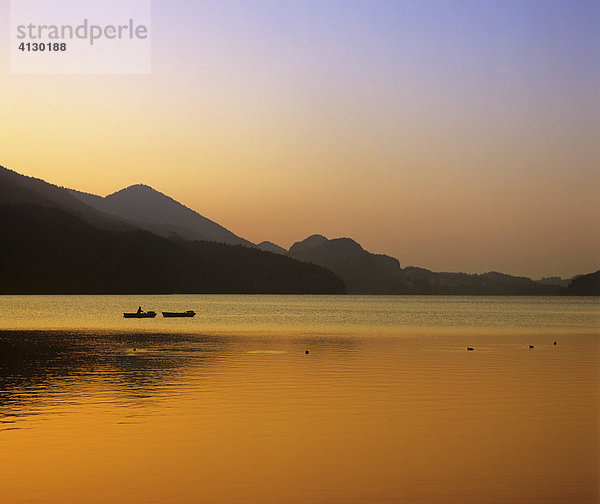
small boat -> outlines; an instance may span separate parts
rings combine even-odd
[[[157,313],[153,311],[150,311],[146,312],[127,312],[123,313],[124,318],[152,318],[156,317]]]
[[[163,317],[169,318],[176,317],[193,317],[197,314],[192,310],[188,310],[184,312],[162,312]]]

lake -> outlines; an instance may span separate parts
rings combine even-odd
[[[598,298],[367,296],[174,296],[0,296],[0,501],[4,503],[435,503],[600,503],[600,302]],[[139,307],[159,312],[157,319],[124,319],[122,313]],[[159,311],[196,310],[194,319],[164,319]]]

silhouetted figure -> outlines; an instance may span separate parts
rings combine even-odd
[[[308,355],[309,353],[308,349],[307,351],[306,349],[305,354]]]
[[[467,347],[467,351],[472,351],[475,349],[472,347]]]
[[[534,345],[531,345],[530,343],[529,347],[530,349],[534,349]]]
[[[555,342],[552,344],[557,345],[557,341],[553,341]]]
[[[139,308],[138,306],[137,313],[137,314],[141,314],[142,312],[141,305]]]

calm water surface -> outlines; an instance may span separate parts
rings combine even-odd
[[[226,296],[0,296],[0,502],[9,503],[599,503],[600,403],[600,304],[597,298]],[[135,311],[140,304],[149,311],[196,309],[195,319],[123,319],[122,311]]]

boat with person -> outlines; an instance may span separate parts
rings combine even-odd
[[[193,317],[196,315],[195,311],[191,310],[186,310],[188,311],[180,312],[167,312],[163,311],[162,313],[163,317],[167,318],[180,317]]]
[[[157,315],[155,311],[149,311],[145,312],[143,311],[140,311],[136,312],[127,312],[123,313],[124,318],[153,318]]]

